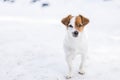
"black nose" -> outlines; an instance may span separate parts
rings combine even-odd
[[[78,35],[78,31],[74,31],[74,35]]]
[[[74,37],[77,37],[79,33],[78,31],[74,31],[73,34]]]

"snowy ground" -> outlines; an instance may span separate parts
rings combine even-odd
[[[89,40],[89,50],[86,68],[86,75],[82,76],[78,74],[77,73],[79,62],[75,62],[80,58],[78,58],[74,61],[75,63],[74,70],[74,75],[72,79],[69,80],[120,80],[120,21],[120,6],[118,2],[114,1],[108,1],[104,2],[100,0],[96,1],[97,0],[86,1],[88,0],[64,0],[58,1],[60,0],[52,1],[54,0],[49,0],[50,5],[49,7],[41,8],[40,4],[37,3],[33,5],[31,3],[27,3],[28,0],[25,1],[23,0],[17,2],[12,4],[8,3],[4,3],[0,2],[0,80],[65,80],[64,76],[66,75],[68,69],[64,57],[64,53],[62,47],[62,45],[65,33],[65,28],[60,22],[61,19],[65,16],[69,14],[78,15],[78,14],[82,14],[86,16],[90,19],[90,23],[86,28],[88,32]]]

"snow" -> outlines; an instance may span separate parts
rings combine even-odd
[[[46,0],[45,2],[49,1],[50,5],[50,6],[42,8],[39,3],[33,4],[30,3],[29,0],[23,1],[25,0],[19,0],[15,2],[17,3],[6,3],[0,2],[0,80],[65,80],[65,76],[68,70],[67,63],[66,65],[65,58],[65,54],[63,51],[63,47],[62,47],[65,34],[65,27],[61,24],[60,20],[64,17],[69,14],[75,15],[82,14],[90,19],[90,23],[86,27],[87,33],[88,31],[89,41],[89,49],[87,61],[86,66],[86,74],[82,76],[78,74],[77,74],[79,62],[80,60],[78,56],[74,61],[74,75],[72,79],[69,80],[119,80],[120,78],[119,73],[120,75],[120,30],[119,32],[120,26],[120,22],[119,24],[120,18],[120,5],[118,4],[114,1],[113,0],[109,1],[105,1],[105,2],[101,0],[98,1],[94,0],[89,1],[87,0],[78,0],[74,1],[64,0],[55,0],[57,1],[50,0]]]

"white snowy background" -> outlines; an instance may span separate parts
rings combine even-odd
[[[89,41],[89,49],[87,61],[86,66],[86,74],[82,76],[78,74],[77,74],[80,61],[79,57],[76,58],[74,62],[74,75],[72,79],[69,80],[120,80],[120,1],[118,0],[40,0],[40,2],[32,3],[28,0],[16,0],[15,3],[5,2],[1,0],[0,1],[0,80],[65,80],[65,76],[68,70],[67,63],[66,65],[65,58],[65,54],[62,47],[66,29],[65,29],[64,25],[61,24],[61,19],[69,14],[76,15],[82,14],[90,19],[90,23],[86,26],[86,29],[88,33]],[[43,7],[41,7],[42,3],[43,3],[45,2],[49,3],[49,6]]]

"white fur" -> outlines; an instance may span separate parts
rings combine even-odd
[[[76,30],[74,26],[75,24],[75,17],[73,17],[70,21],[70,23],[69,24],[73,26],[73,28],[69,28],[67,29],[67,33],[65,37],[64,44],[64,50],[66,54],[66,60],[69,68],[69,72],[67,76],[65,77],[67,78],[71,78],[72,76],[72,61],[75,57],[75,56],[80,54],[81,56],[81,63],[79,68],[79,72],[82,74],[84,74],[84,68],[86,55],[88,48],[87,42],[87,38],[84,29],[81,33],[80,31],[79,34],[77,37],[73,37],[72,33],[75,31],[79,31],[77,30]]]

